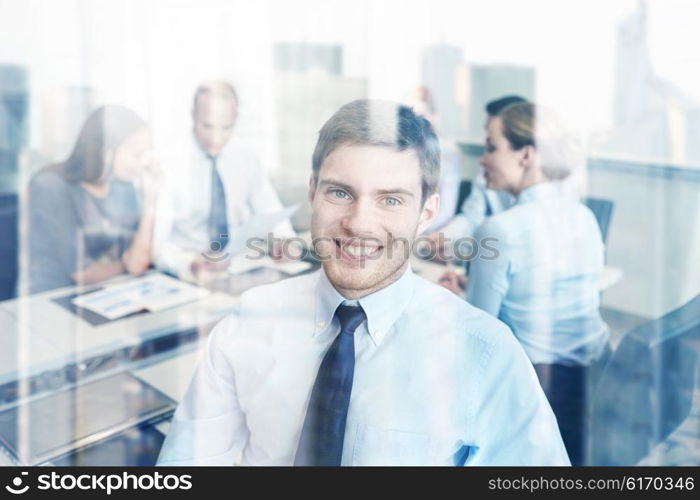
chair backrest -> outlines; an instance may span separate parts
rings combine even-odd
[[[5,300],[15,296],[15,290],[18,274],[18,195],[14,193],[0,193],[0,300]]]
[[[472,185],[472,180],[461,180],[459,188],[457,203],[455,210],[455,215],[461,213],[461,208],[464,201],[469,195],[471,193]]]
[[[700,294],[688,303],[662,317],[632,330],[626,334],[604,368],[597,385],[591,409],[590,457],[588,461],[590,465],[635,465],[642,459],[658,444],[665,440],[690,414],[696,382],[697,367],[700,357]]]
[[[584,202],[593,213],[598,223],[600,229],[603,242],[607,244],[607,237],[613,210],[614,202],[605,199],[593,198],[589,197],[584,200]]]

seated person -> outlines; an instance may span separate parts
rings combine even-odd
[[[312,210],[312,238],[323,267],[316,272],[251,289],[242,294],[239,307],[214,328],[189,388],[175,414],[159,458],[159,465],[387,465],[569,465],[555,420],[528,359],[506,325],[411,272],[408,249],[439,212],[438,184],[440,164],[439,143],[428,121],[415,115],[410,108],[385,101],[357,100],[343,106],[322,126],[313,156],[308,195]]]
[[[487,217],[507,209],[513,205],[515,200],[509,192],[487,189],[486,183],[482,173],[479,173],[473,181],[470,194],[462,203],[458,214],[451,217],[439,227],[430,228],[431,232],[427,235],[433,242],[435,254],[451,256],[451,253],[436,248],[440,241],[439,234],[442,233],[442,241],[446,243],[453,242],[460,238],[473,237],[475,231]],[[485,108],[487,114],[486,125],[503,109],[509,105],[516,103],[527,102],[524,98],[514,95],[510,95],[488,102]],[[454,204],[449,208],[454,209]]]
[[[155,207],[160,183],[160,169],[152,159],[150,133],[144,121],[132,111],[120,106],[104,106],[93,112],[83,126],[70,156],[63,162],[43,168],[30,181],[28,197],[29,218],[26,240],[29,254],[28,291],[34,293],[68,285],[96,283],[124,273],[141,274],[150,266]]]
[[[509,192],[516,200],[514,207],[488,218],[475,233],[475,240],[494,239],[489,245],[497,250],[490,255],[481,255],[472,261],[466,292],[467,301],[501,320],[511,328],[533,363],[557,418],[573,465],[581,462],[583,450],[582,435],[586,370],[606,349],[610,332],[599,314],[599,281],[603,270],[604,248],[599,228],[592,211],[565,191],[561,181],[569,175],[579,159],[575,145],[551,117],[530,103],[516,103],[505,108],[488,122],[486,145],[481,161],[488,189]]]
[[[195,93],[192,113],[193,133],[185,146],[185,152],[177,149],[168,165],[162,200],[159,205],[156,235],[155,262],[158,267],[191,281],[196,280],[204,275],[224,271],[230,263],[225,248],[229,240],[228,235],[255,214],[279,212],[283,207],[267,176],[253,152],[232,140],[239,104],[236,90],[226,82],[217,81],[201,84]],[[286,221],[274,228],[275,237],[294,238],[295,233],[290,223]],[[279,243],[272,253],[277,254],[284,244]]]

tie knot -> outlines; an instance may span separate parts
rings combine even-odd
[[[356,329],[365,319],[365,314],[361,306],[356,306],[340,305],[336,310],[335,315],[339,320],[341,327],[341,332],[353,334]]]

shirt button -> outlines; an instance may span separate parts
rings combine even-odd
[[[321,328],[325,326],[326,322],[324,321],[317,321],[316,326],[319,328]]]
[[[377,330],[374,332],[374,336],[376,337],[380,337],[382,335],[382,331],[381,330]]]

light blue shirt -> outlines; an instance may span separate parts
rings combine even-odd
[[[413,274],[409,267],[401,278],[386,288],[358,300],[368,318],[355,332],[356,363],[342,458],[342,465],[569,465],[554,415],[539,385],[534,370],[519,344],[505,325],[443,289]],[[159,465],[292,465],[315,378],[324,354],[340,330],[334,311],[344,300],[322,271],[246,291],[237,310],[214,329],[187,393],[176,412],[159,459]]]
[[[487,188],[485,178],[481,170],[472,183],[472,188],[470,194],[463,202],[460,208],[460,213],[453,217],[451,221],[439,230],[446,236],[453,241],[460,238],[473,237],[476,231],[488,216],[500,213],[512,207],[515,203],[515,197],[506,191],[495,191]]]
[[[599,282],[604,263],[604,247],[595,217],[587,207],[564,192],[558,183],[544,182],[522,191],[514,207],[487,219],[474,236],[479,241],[487,237],[496,238],[488,245],[497,249],[499,257],[488,259],[490,251],[471,262],[467,291],[468,302],[497,317],[511,327],[533,363],[558,363],[570,365],[588,365],[601,354],[608,340],[609,332],[599,313]]]

